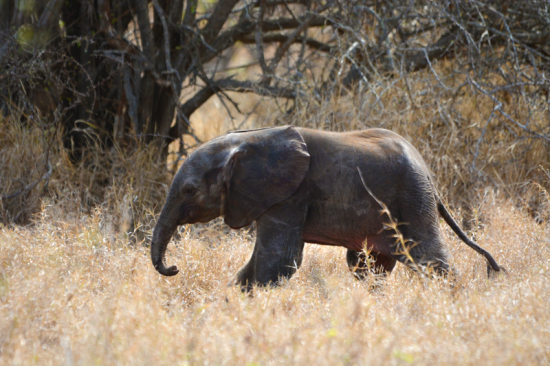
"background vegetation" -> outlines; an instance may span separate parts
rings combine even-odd
[[[550,112],[548,105],[550,36],[548,3],[543,1],[351,1],[347,2],[130,0],[62,1],[0,0],[0,363],[5,364],[408,364],[546,364],[550,362],[549,272],[550,168]],[[161,278],[150,265],[147,244],[174,172],[194,146],[229,130],[285,124],[340,131],[382,126],[402,134],[419,149],[431,168],[442,196],[465,228],[508,269],[510,275],[487,282],[482,259],[442,225],[462,278],[453,290],[442,280],[426,282],[399,266],[384,286],[356,282],[348,272],[343,249],[307,245],[303,266],[288,284],[247,298],[225,284],[252,252],[254,230],[229,231],[220,221],[183,228],[168,249],[181,271],[175,278]]]

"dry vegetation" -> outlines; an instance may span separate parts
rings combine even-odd
[[[427,68],[412,71],[382,68],[387,52],[373,52],[399,41],[395,33],[384,46],[375,36],[383,27],[364,27],[367,50],[384,73],[378,74],[361,65],[366,76],[342,89],[351,64],[362,60],[363,53],[350,54],[355,34],[333,38],[336,53],[299,70],[290,56],[284,86],[301,89],[306,95],[293,101],[227,92],[245,114],[219,95],[211,98],[189,116],[195,136],[204,142],[231,129],[288,124],[337,131],[382,127],[401,133],[419,149],[433,172],[442,197],[471,236],[508,270],[508,275],[488,280],[484,259],[461,242],[442,221],[441,226],[453,253],[453,264],[462,274],[453,288],[442,279],[424,280],[399,264],[386,282],[358,283],[348,271],[344,249],[306,244],[303,266],[292,279],[279,288],[256,289],[252,298],[226,285],[252,252],[255,234],[252,229],[231,232],[219,219],[209,224],[183,227],[169,246],[167,262],[177,264],[181,272],[173,278],[161,277],[151,265],[148,245],[155,217],[163,204],[171,177],[184,150],[177,140],[169,147],[168,168],[153,145],[144,146],[132,132],[109,145],[93,123],[77,132],[86,134],[87,152],[76,162],[67,148],[66,130],[60,127],[61,109],[47,118],[38,109],[10,103],[5,119],[0,116],[0,365],[192,365],[196,364],[243,365],[294,364],[299,365],[455,365],[550,364],[550,128],[546,53],[538,54],[535,66],[522,61],[512,65],[510,59],[516,43],[497,43],[479,54],[459,47],[447,58],[438,55]],[[239,66],[236,80],[256,80],[264,70],[258,64],[240,68],[251,61],[256,47],[238,47],[235,59],[226,62],[225,67]],[[439,39],[442,30],[404,44],[412,49]],[[326,82],[318,78],[340,64],[347,71]],[[196,88],[180,95],[183,106],[202,88]],[[196,145],[195,138],[186,134],[185,147]],[[330,93],[317,93],[319,85],[329,85]],[[302,69],[304,80],[290,76]],[[293,45],[290,53],[300,53],[301,47]],[[269,58],[276,48],[264,49]],[[356,59],[346,64],[344,54]]]
[[[88,365],[92,364],[163,365],[221,364],[234,365],[295,364],[329,365],[448,364],[464,365],[545,364],[550,363],[550,261],[549,226],[538,224],[527,215],[488,191],[479,208],[486,216],[486,224],[475,231],[475,238],[507,267],[510,275],[487,281],[483,259],[458,240],[446,226],[442,226],[452,249],[455,265],[463,275],[454,290],[441,280],[425,281],[399,265],[384,286],[373,291],[353,278],[346,266],[344,249],[306,245],[304,264],[295,277],[280,288],[256,291],[252,299],[225,285],[251,252],[253,237],[246,231],[218,234],[216,227],[198,232],[189,227],[169,248],[169,263],[177,262],[181,272],[177,277],[166,278],[157,274],[150,263],[148,248],[129,246],[125,241],[112,239],[108,230],[110,214],[98,208],[91,216],[67,215],[64,207],[46,201],[32,228],[4,228],[0,232],[0,358],[2,364],[27,365]]]
[[[468,149],[468,133],[475,137],[479,130],[456,125],[456,130],[439,127],[431,100],[412,99],[423,107],[422,112],[412,106],[407,92],[397,84],[382,100],[386,108],[371,107],[373,94],[365,93],[362,97],[334,99],[314,108],[299,104],[295,117],[284,117],[272,104],[263,104],[256,124],[297,123],[318,128],[347,130],[378,125],[393,129],[405,135],[418,146],[433,169],[444,196],[450,197],[456,216],[465,217],[460,202],[468,202],[470,234],[508,269],[509,276],[487,280],[484,260],[460,241],[442,221],[442,226],[461,277],[454,289],[442,280],[426,281],[399,265],[384,285],[369,291],[370,285],[356,281],[347,269],[344,249],[306,245],[303,267],[281,288],[258,290],[253,299],[226,285],[253,250],[254,232],[226,230],[219,220],[209,225],[182,228],[181,235],[169,245],[168,262],[178,264],[181,274],[172,278],[160,277],[151,265],[146,241],[129,241],[121,226],[130,193],[150,201],[130,207],[153,207],[154,197],[165,195],[164,178],[156,176],[145,150],[116,164],[118,177],[107,189],[105,203],[96,206],[83,202],[91,185],[74,177],[91,169],[73,168],[60,150],[49,155],[56,166],[48,187],[49,194],[38,202],[31,227],[0,226],[0,363],[25,365],[154,364],[192,365],[197,364],[257,365],[272,364],[352,365],[453,364],[459,365],[542,364],[550,363],[550,225],[540,218],[549,217],[548,179],[537,165],[548,166],[543,145],[526,145],[509,137],[498,140],[499,128],[486,132],[490,142],[480,147],[479,162],[493,161],[485,176],[469,169],[474,151]],[[11,149],[4,145],[4,157],[24,150],[26,134],[3,134]],[[154,208],[145,215],[133,213],[142,232],[149,236]],[[509,144],[531,152],[519,156],[520,162],[510,159]],[[482,105],[469,122],[470,126],[484,121]],[[536,221],[528,201],[537,201]],[[224,129],[221,115],[212,129]],[[467,96],[458,101],[462,106],[472,102]],[[9,168],[25,166],[23,160]],[[39,156],[44,152],[38,148],[33,153]]]

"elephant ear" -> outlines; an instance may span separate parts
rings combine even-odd
[[[245,132],[227,136],[243,142],[235,149],[229,158],[224,169],[226,177],[227,193],[225,208],[225,223],[233,228],[239,228],[247,225],[254,221],[269,208],[291,196],[298,188],[304,179],[309,167],[310,156],[303,138],[295,128],[288,126],[283,127]]]

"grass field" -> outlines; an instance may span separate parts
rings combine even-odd
[[[0,122],[0,194],[9,194],[36,180],[37,188],[12,200],[0,200],[0,223],[13,221],[27,226],[0,224],[0,365],[454,365],[550,365],[550,245],[549,152],[547,143],[491,118],[494,104],[468,92],[459,98],[436,91],[430,71],[410,78],[412,89],[408,93],[401,80],[372,85],[367,92],[320,102],[313,98],[298,105],[291,116],[264,102],[245,127],[289,124],[338,131],[383,127],[400,133],[417,147],[428,164],[443,198],[470,235],[508,270],[508,275],[488,280],[483,258],[461,242],[442,220],[441,226],[461,275],[453,288],[442,279],[424,280],[399,264],[385,283],[359,282],[348,271],[344,249],[306,244],[303,266],[289,282],[278,288],[255,289],[253,298],[226,284],[250,256],[254,243],[254,232],[229,230],[218,221],[202,226],[188,226],[169,244],[167,265],[177,264],[180,274],[170,278],[160,276],[152,266],[147,245],[170,180],[154,149],[144,147],[128,154],[113,148],[107,156],[88,157],[93,163],[72,165],[58,135],[52,134],[51,152],[43,130],[21,126],[18,116]],[[246,121],[223,118],[223,108],[211,101],[208,109],[194,115],[195,132],[205,141]],[[524,102],[506,107],[517,120],[532,120],[532,125],[547,125],[547,108],[526,109]],[[48,156],[54,169],[47,190],[40,179]],[[124,233],[130,231],[137,233],[131,240]]]
[[[399,264],[385,284],[369,291],[369,285],[354,280],[345,263],[345,251],[341,248],[306,245],[303,265],[294,277],[281,287],[267,290],[256,289],[253,299],[226,284],[251,253],[254,235],[246,231],[225,232],[217,222],[201,228],[189,228],[169,246],[168,264],[177,264],[181,274],[171,278],[161,277],[151,266],[148,247],[130,246],[110,233],[108,214],[98,209],[90,216],[68,215],[63,207],[45,202],[33,228],[0,228],[0,363],[4,365],[268,365],[285,364],[308,365],[394,365],[416,364],[475,365],[550,364],[550,227],[541,225],[506,201],[487,191],[479,210],[484,212],[484,219],[471,234],[508,269],[509,275],[487,280],[484,259],[461,242],[442,221],[441,226],[453,253],[454,264],[462,273],[454,289],[442,280],[424,280]]]
[[[510,1],[500,2],[321,2],[322,7],[349,8],[350,16],[341,24],[336,12],[321,23],[309,22],[326,13],[314,1],[283,5],[293,17],[288,18],[279,1],[269,1],[264,20],[264,2],[198,2],[200,17],[191,28],[186,19],[196,11],[197,2],[187,0],[183,26],[177,25],[176,1],[159,1],[172,25],[168,28],[156,1],[141,2],[127,31],[140,30],[139,40],[118,29],[123,18],[131,19],[110,1],[89,2],[30,1],[0,2],[0,9],[17,10],[3,28],[0,62],[0,197],[0,365],[306,365],[550,365],[550,91],[548,77],[548,1],[530,1],[520,10]],[[441,229],[452,252],[452,264],[460,273],[453,285],[443,278],[426,279],[398,264],[387,281],[371,276],[364,282],[356,281],[346,265],[346,249],[306,244],[303,265],[292,278],[276,288],[255,288],[251,297],[227,285],[252,253],[256,233],[251,228],[232,232],[219,218],[208,224],[182,227],[168,247],[167,264],[179,266],[178,276],[163,277],[152,267],[149,250],[151,234],[177,168],[196,146],[230,130],[288,125],[334,131],[349,131],[378,127],[396,131],[416,147],[427,163],[440,196],[465,231],[507,269],[508,274],[487,278],[485,259],[463,243],[441,219]],[[179,121],[189,119],[189,133],[170,143],[166,157],[155,141],[164,128],[152,129],[147,113],[175,96],[177,78],[181,83]],[[145,5],[149,7],[153,38],[178,31],[154,46],[154,63],[141,32],[147,30]],[[222,90],[193,112],[187,101],[198,102],[230,81],[239,81],[240,92]],[[261,48],[239,27],[253,9],[255,41],[265,41]],[[230,3],[239,4],[215,33],[210,26]],[[53,20],[58,36],[32,51],[34,41],[47,39],[46,20]],[[275,29],[260,37],[263,24],[297,21],[300,27]],[[274,97],[280,87],[297,94],[295,98]],[[231,49],[222,47],[224,36],[237,42]],[[355,83],[345,81],[358,71],[362,77]],[[193,59],[186,73],[174,70]],[[286,41],[270,45],[269,34]],[[78,22],[63,18],[72,13],[80,14]],[[270,67],[260,67],[259,51]],[[125,36],[138,47],[124,47]],[[90,34],[81,38],[74,25]],[[221,29],[219,42],[209,39]],[[101,8],[98,18],[86,14]]]

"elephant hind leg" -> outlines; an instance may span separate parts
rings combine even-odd
[[[369,272],[385,276],[389,275],[395,266],[397,260],[390,256],[380,253],[374,252],[370,252],[368,256],[363,250],[359,252],[349,249],[348,248],[346,258],[350,270],[358,280],[365,280]]]
[[[460,272],[454,267],[450,265],[445,257],[437,257],[427,258],[423,256],[418,256],[394,255],[395,258],[414,272],[423,276],[427,276],[429,279],[438,276],[447,280],[450,285],[454,288],[460,278]],[[408,258],[412,256],[412,261]]]
[[[449,264],[450,256],[448,249],[441,239],[438,232],[435,232],[431,238],[425,235],[423,240],[406,239],[405,243],[401,242],[395,243],[392,247],[392,257],[415,272],[430,275],[436,275],[448,278],[449,274],[458,275],[458,272]],[[411,230],[408,228],[402,232],[404,238],[410,237]]]
[[[416,272],[446,276],[452,269],[449,263],[451,258],[448,247],[444,241],[439,228],[439,217],[436,198],[433,186],[428,177],[423,175],[414,174],[409,177],[410,182],[399,199],[398,206],[392,211],[394,215],[393,219],[398,222],[397,233],[393,230],[388,230],[386,235],[394,237],[390,246],[392,257]]]

